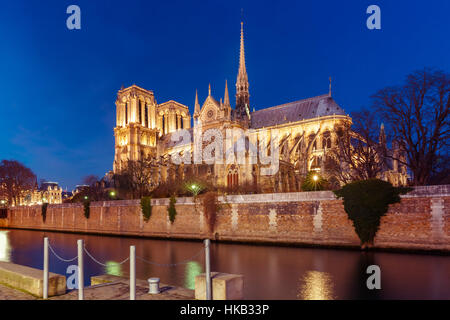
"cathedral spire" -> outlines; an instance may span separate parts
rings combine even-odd
[[[236,85],[236,108],[235,117],[243,119],[248,115],[246,110],[250,110],[249,96],[249,86],[248,79],[245,62],[244,32],[243,26],[243,22],[241,22],[240,52],[239,63],[239,68]]]
[[[229,91],[228,93],[227,79],[226,82],[225,86],[224,101],[224,105],[226,106],[230,106]]]
[[[241,77],[247,79],[247,75],[245,63],[245,52],[244,39],[243,22],[241,22],[241,28],[240,47],[240,52],[239,67],[239,71],[238,80],[240,76]]]
[[[195,103],[194,114],[194,118],[195,118],[199,117],[200,113],[200,106],[198,100],[198,94],[196,89]]]

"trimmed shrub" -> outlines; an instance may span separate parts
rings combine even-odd
[[[48,203],[43,203],[41,207],[41,213],[43,221],[44,224],[46,221],[46,215],[47,211]]]
[[[90,215],[90,202],[91,201],[88,200],[84,201],[83,205],[84,209],[84,215],[86,219],[89,219]]]
[[[151,197],[147,196],[141,198],[141,211],[145,222],[148,222],[151,216],[152,210]]]
[[[209,231],[211,234],[214,230],[216,219],[216,215],[219,208],[217,197],[217,193],[212,191],[206,193],[202,196],[202,200],[204,211],[205,216]]]
[[[170,222],[173,224],[175,220],[177,213],[175,206],[176,200],[176,199],[175,195],[170,196],[169,205],[167,209],[169,217]]]
[[[7,208],[0,208],[0,219],[6,219],[8,215],[7,212],[8,214]]]
[[[409,188],[399,187],[393,187],[391,183],[377,179],[368,179],[370,180],[357,181],[346,185],[341,189],[333,191],[338,198],[343,198],[344,202],[344,208],[349,218],[353,223],[353,225],[363,247],[372,244],[380,225],[381,217],[387,213],[389,205],[400,202],[400,195],[405,194],[413,189]]]

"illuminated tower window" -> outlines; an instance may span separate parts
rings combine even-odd
[[[148,122],[148,107],[149,106],[145,105],[145,127],[149,128],[147,127],[149,127]]]
[[[140,99],[139,102],[139,123],[142,124],[142,107]]]

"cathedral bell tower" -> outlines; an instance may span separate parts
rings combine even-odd
[[[236,85],[236,96],[235,119],[250,120],[249,86],[248,77],[245,64],[244,34],[243,27],[243,22],[241,22],[240,54],[239,68]]]

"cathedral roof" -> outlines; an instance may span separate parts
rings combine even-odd
[[[279,125],[291,122],[295,122],[319,117],[337,115],[346,115],[343,109],[335,102],[333,98],[328,94],[301,100],[252,112],[251,115],[251,128],[259,128]]]

